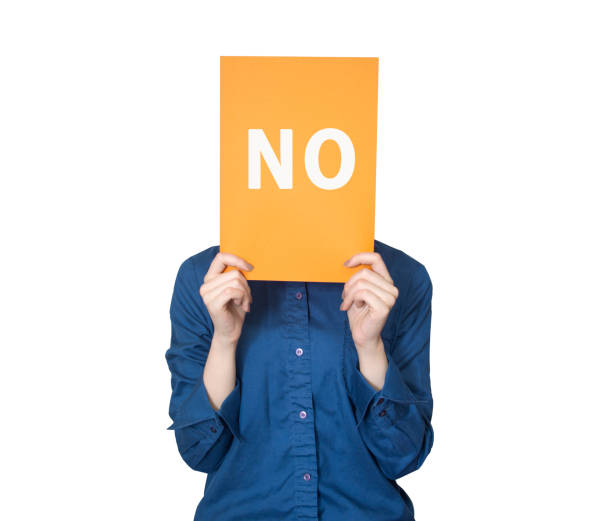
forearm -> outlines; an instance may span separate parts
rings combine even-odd
[[[348,383],[351,390],[358,428],[362,438],[372,453],[383,472],[390,479],[396,479],[419,468],[427,456],[433,444],[433,430],[431,426],[432,400],[428,383],[424,384],[421,391],[415,395],[400,368],[392,357],[385,354],[384,343],[382,349],[375,344],[368,350],[358,347],[359,367],[354,365],[349,375]],[[422,349],[422,356],[426,356],[428,349]],[[413,363],[418,363],[419,359],[413,359]],[[420,361],[425,367],[427,362]]]
[[[204,385],[213,408],[217,410],[236,385],[236,370],[235,355],[237,343],[228,341],[218,337],[213,334],[209,352],[207,358],[203,374]]]
[[[359,370],[367,382],[378,391],[383,387],[388,366],[387,356],[386,356],[382,339],[379,337],[376,344],[370,347],[366,346],[356,346],[359,360]]]

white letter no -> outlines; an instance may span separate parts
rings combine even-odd
[[[317,187],[327,190],[332,190],[340,188],[346,184],[350,179],[354,171],[355,163],[355,152],[354,147],[350,138],[347,134],[338,129],[332,128],[325,128],[315,133],[310,139],[306,147],[305,156],[305,167],[309,178]],[[331,178],[324,176],[320,170],[319,161],[319,156],[320,148],[326,140],[333,140],[338,144],[341,155],[341,161],[339,170],[335,177]]]

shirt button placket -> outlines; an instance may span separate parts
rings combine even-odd
[[[309,412],[313,409],[312,396],[312,379],[311,370],[309,322],[307,284],[302,282],[287,282],[287,304],[285,308],[285,321],[286,341],[290,343],[291,355],[287,361],[289,370],[289,404],[293,412],[290,417],[290,427],[291,451],[294,461],[296,512],[296,518],[317,518],[318,513],[317,482],[317,459],[314,428],[314,418]]]

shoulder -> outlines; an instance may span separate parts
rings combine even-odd
[[[219,246],[217,245],[208,248],[185,259],[180,265],[176,277],[170,308],[170,315],[176,320],[184,320],[184,317],[190,317],[190,323],[210,323],[208,312],[199,294],[199,289],[203,282],[204,277],[209,268],[212,261],[219,250]]]
[[[420,285],[432,282],[431,281],[428,271],[422,263],[398,248],[393,247],[375,239],[374,244],[374,251],[380,253],[394,282],[413,285]]]
[[[399,295],[398,300],[401,307],[410,308],[412,303],[432,291],[432,284],[430,276],[424,264],[414,258],[403,251],[375,239],[374,244],[374,251],[380,254],[388,270],[390,275],[399,291]]]
[[[203,283],[203,279],[216,255],[220,250],[220,245],[213,245],[205,249],[192,255],[182,262],[179,268],[179,277],[184,279],[193,281],[193,283],[197,283],[198,287]]]
[[[175,281],[173,300],[191,301],[192,305],[198,306],[200,301],[199,294],[200,287],[203,283],[203,279],[219,249],[218,245],[210,247],[183,260],[179,266]]]

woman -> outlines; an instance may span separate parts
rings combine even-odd
[[[344,263],[348,267],[363,265],[345,284],[246,280],[242,272],[253,269],[244,259],[213,246],[183,262],[178,272],[170,309],[172,336],[166,358],[173,378],[170,411],[179,451],[189,467],[208,474],[204,494],[196,511],[195,520],[228,521],[232,520],[409,521],[415,519],[411,500],[395,480],[419,468],[431,450],[433,439],[429,360],[432,284],[424,266],[403,252],[376,240],[373,252],[357,253]]]

